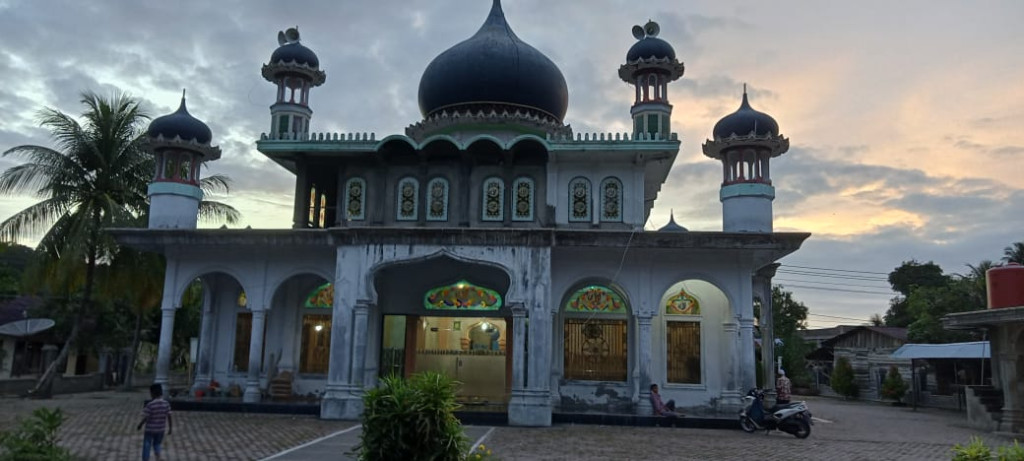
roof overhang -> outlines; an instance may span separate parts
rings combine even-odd
[[[905,344],[891,354],[891,358],[896,359],[976,359],[991,358],[991,353],[990,346],[988,341],[980,341],[976,342],[953,343],[943,344]]]

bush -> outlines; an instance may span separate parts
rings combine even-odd
[[[958,444],[953,447],[953,461],[1024,461],[1024,447],[1021,447],[1015,439],[1012,446],[1007,446],[999,447],[997,453],[993,455],[992,450],[978,437],[972,437],[967,445],[963,446]]]
[[[459,407],[455,400],[455,390],[457,383],[443,374],[427,372],[414,375],[408,380],[393,376],[382,379],[381,386],[366,393],[364,400],[363,428],[359,444],[355,449],[360,460],[375,460],[398,459],[414,461],[421,460],[456,461],[464,459],[467,445],[461,424],[452,412]]]
[[[71,459],[69,451],[64,448],[57,446],[57,434],[60,427],[65,420],[65,416],[60,409],[36,408],[29,419],[19,419],[17,428],[10,431],[0,432],[0,461],[63,461]]]
[[[881,391],[881,395],[885,398],[892,399],[899,403],[905,395],[909,387],[902,377],[897,367],[893,364],[890,368],[886,378],[883,383]]]
[[[855,377],[853,369],[849,361],[846,357],[840,357],[837,361],[835,368],[831,377],[831,386],[834,391],[848,398],[856,398],[859,392],[858,386],[855,381]]]

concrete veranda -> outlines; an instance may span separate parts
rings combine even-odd
[[[990,445],[1010,444],[1012,438],[982,433],[967,427],[963,414],[944,410],[898,408],[870,402],[850,402],[814,397],[807,401],[817,421],[808,440],[799,440],[787,434],[747,434],[737,430],[579,425],[560,425],[549,428],[496,427],[483,441],[501,460],[572,459],[644,460],[663,459],[871,460],[949,460],[954,443],[965,443],[974,435],[982,436]],[[240,460],[263,459],[356,425],[352,422],[323,421],[306,416],[197,412],[176,412],[174,434],[167,439],[167,460]],[[0,428],[10,428],[15,416],[25,416],[38,406],[60,407],[69,415],[61,434],[61,443],[84,460],[127,460],[138,459],[142,435],[135,428],[145,393],[100,392],[56,397],[52,400],[36,401],[8,398],[1,400]],[[344,438],[327,438],[324,442],[349,445],[358,432],[358,428],[343,434]],[[487,428],[467,428],[467,432],[477,437]],[[342,459],[342,453],[330,458],[319,458],[324,451],[309,449],[318,454],[317,459]]]

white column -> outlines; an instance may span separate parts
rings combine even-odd
[[[246,385],[243,397],[243,401],[247,403],[253,403],[261,401],[260,374],[262,367],[262,354],[264,338],[264,331],[266,312],[261,306],[253,306],[252,314],[251,335]],[[252,300],[249,301],[251,306]]]
[[[761,309],[760,313],[762,362],[764,382],[764,387],[770,395],[774,395],[776,374],[774,348],[775,340],[773,326],[773,309],[771,280],[780,264],[776,263],[764,267],[758,270],[754,278],[754,292],[758,294],[761,299]]]
[[[725,340],[724,349],[720,355],[724,357],[722,369],[726,372],[723,391],[730,392],[738,392],[739,386],[739,379],[737,367],[738,361],[736,357],[737,353],[736,349],[738,340],[738,324],[734,322],[727,322],[722,325],[722,329]]]
[[[754,323],[753,317],[739,318],[740,327],[739,350],[740,361],[739,366],[740,370],[739,374],[740,380],[739,382],[740,388],[739,390],[744,392],[756,386],[754,350],[753,325]]]
[[[636,322],[638,326],[638,333],[637,344],[638,350],[636,356],[639,361],[639,380],[638,413],[642,415],[648,415],[652,413],[650,401],[651,370],[652,352],[652,316],[648,313],[638,313],[636,316]]]
[[[511,307],[513,316],[512,329],[513,339],[512,355],[513,366],[512,375],[512,388],[513,392],[524,389],[525,388],[526,356],[526,318],[527,310],[520,304]]]
[[[353,353],[352,370],[351,375],[352,377],[351,384],[362,387],[364,384],[364,371],[365,367],[367,346],[366,342],[367,334],[367,317],[370,306],[369,301],[360,301],[355,306],[353,316],[353,345],[352,349]]]
[[[212,348],[214,340],[213,330],[213,320],[212,297],[204,296],[204,304],[202,312],[201,328],[199,339],[199,347],[197,355],[197,363],[196,374],[193,386],[193,392],[198,389],[207,387],[211,379]]]
[[[164,394],[168,396],[169,369],[172,350],[172,342],[174,323],[175,307],[165,299],[164,305],[162,307],[162,314],[160,335],[154,383],[162,385],[164,389]]]

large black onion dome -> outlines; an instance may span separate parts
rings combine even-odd
[[[272,54],[270,61],[271,64],[284,63],[295,63],[301,65],[307,65],[315,69],[319,67],[319,60],[316,54],[310,49],[296,41],[279,46]]]
[[[628,51],[626,58],[627,62],[633,62],[639,59],[651,59],[649,58],[676,60],[676,53],[672,46],[667,42],[657,37],[648,36],[636,42]]]
[[[150,138],[162,137],[167,140],[171,140],[177,137],[184,141],[193,141],[199,144],[209,144],[212,139],[212,132],[206,124],[190,115],[186,108],[185,98],[183,94],[179,108],[174,113],[156,118],[150,123],[147,133]]]
[[[499,0],[494,0],[489,16],[474,36],[450,48],[435,58],[426,68],[420,82],[418,99],[421,111],[425,118],[442,110],[485,105],[506,105],[536,110],[548,115],[561,122],[567,110],[568,92],[564,77],[556,65],[542,53],[517,37],[506,22]]]
[[[728,138],[734,135],[739,136],[747,136],[752,134],[758,136],[764,136],[768,135],[779,136],[779,127],[774,118],[767,114],[752,109],[749,103],[746,91],[744,91],[741,106],[737,111],[722,118],[715,126],[713,130],[714,139]]]

